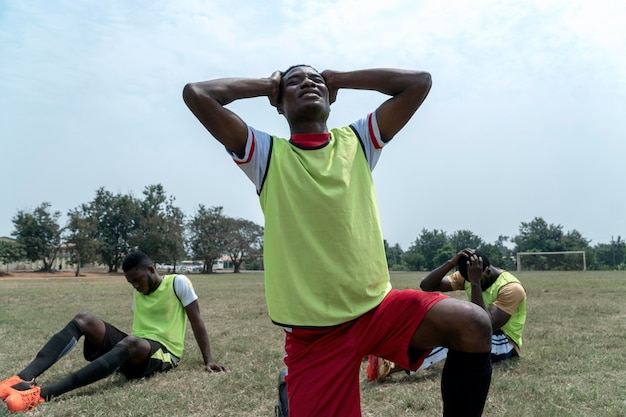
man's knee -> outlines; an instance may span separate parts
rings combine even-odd
[[[145,339],[136,336],[130,335],[122,339],[118,344],[126,346],[128,350],[131,357],[134,358],[138,357],[143,358],[149,354],[151,350],[151,346],[149,342]]]
[[[464,351],[473,352],[490,352],[491,350],[492,327],[491,320],[488,313],[481,308],[473,304],[470,305],[474,306],[471,313],[467,315],[463,328],[465,332],[463,337],[464,341]]]
[[[142,345],[145,341],[145,339],[140,338],[136,336],[130,335],[129,335],[125,337],[118,343],[125,345],[130,349],[137,348]]]
[[[76,315],[73,319],[81,330],[83,334],[88,333],[90,330],[99,319],[91,313],[85,312],[81,312]]]
[[[476,305],[469,302],[449,298],[439,302],[433,306],[418,329],[412,340],[412,347],[416,349],[431,348],[435,346],[441,346],[456,350],[468,352],[489,352],[491,348],[491,336],[492,332],[491,321],[487,312]]]

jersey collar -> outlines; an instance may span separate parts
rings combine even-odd
[[[313,149],[322,147],[327,144],[330,140],[330,132],[323,132],[325,133],[295,134],[291,135],[290,142],[300,148],[307,149]]]

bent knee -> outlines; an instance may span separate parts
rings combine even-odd
[[[492,331],[492,327],[491,320],[488,313],[481,308],[473,304],[470,304],[474,307],[471,311],[465,318],[463,326],[465,334],[463,338],[464,351],[473,352],[487,352],[491,351]]]
[[[435,307],[439,307],[436,311],[436,319],[444,338],[442,346],[457,350],[468,352],[489,352],[491,349],[491,341],[492,327],[489,315],[484,309],[470,302],[449,298],[438,303]]]
[[[78,325],[82,330],[84,330],[89,327],[97,320],[98,320],[97,317],[90,313],[86,312],[81,312],[76,315],[73,319]]]
[[[129,335],[125,337],[119,342],[118,343],[126,346],[130,349],[137,349],[140,347],[145,345],[146,341],[146,340],[136,336],[130,335]]]
[[[441,346],[456,350],[468,352],[487,352],[491,350],[491,338],[492,330],[491,321],[487,312],[473,303],[452,298],[446,298],[434,305],[427,314],[412,339],[411,344],[412,349],[423,349]]]
[[[130,334],[117,343],[126,347],[128,350],[130,356],[130,360],[143,360],[149,356],[151,351],[151,344],[147,340]]]

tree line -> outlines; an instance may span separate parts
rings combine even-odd
[[[223,213],[223,206],[210,207],[200,204],[193,215],[187,216],[174,203],[176,198],[167,195],[161,184],[146,186],[141,199],[129,194],[114,194],[102,188],[98,189],[93,200],[68,211],[67,225],[59,225],[60,212],[51,210],[51,205],[45,202],[31,211],[19,210],[12,220],[15,228],[11,234],[15,237],[14,241],[0,241],[0,262],[7,264],[26,260],[43,263],[42,271],[50,271],[61,248],[65,248],[78,275],[82,265],[95,262],[108,266],[109,272],[117,272],[123,257],[132,250],[140,250],[149,254],[155,262],[175,265],[188,258],[203,261],[204,273],[211,273],[213,263],[225,255],[230,256],[235,272],[239,272],[245,261],[247,269],[262,269],[263,227],[245,219],[229,217]],[[507,269],[514,269],[517,252],[585,251],[588,269],[625,269],[626,244],[619,235],[608,243],[599,243],[592,247],[589,240],[576,230],[564,232],[561,225],[549,224],[539,216],[529,222],[521,222],[517,237],[499,236],[495,243],[488,243],[469,230],[461,230],[450,233],[440,230],[422,230],[416,239],[405,252],[398,243],[392,246],[385,240],[385,248],[390,269],[418,271],[435,269],[465,247],[478,248],[487,254],[494,265]],[[536,270],[581,270],[581,259],[574,255],[549,256],[539,255],[524,261],[524,268]],[[511,249],[506,243],[514,244]]]
[[[186,216],[181,209],[174,204],[174,197],[167,196],[162,184],[146,186],[141,199],[129,194],[115,194],[102,188],[98,189],[93,200],[70,210],[67,214],[68,220],[65,226],[59,225],[60,211],[52,211],[49,203],[45,202],[31,211],[19,210],[12,220],[15,230],[11,233],[15,241],[0,241],[0,261],[7,264],[26,260],[43,263],[42,271],[51,271],[62,246],[69,254],[71,264],[76,267],[75,273],[78,277],[82,265],[95,262],[108,266],[109,272],[117,272],[125,255],[134,250],[140,250],[150,255],[156,263],[176,264],[189,257],[203,261],[205,273],[212,273],[212,264],[226,254],[234,265],[234,272],[239,272],[244,261],[248,261],[250,268],[261,262],[263,227],[244,219],[230,217],[224,214],[222,207],[207,207],[201,204],[192,216]]]
[[[459,251],[465,248],[477,248],[487,255],[492,263],[496,266],[511,270],[516,268],[516,254],[523,252],[552,252],[585,251],[587,269],[600,270],[626,269],[626,244],[619,235],[609,243],[599,243],[594,246],[576,230],[564,232],[561,225],[549,224],[540,217],[535,217],[531,222],[521,222],[518,235],[513,237],[501,235],[495,242],[489,244],[469,230],[461,230],[449,234],[442,230],[430,230],[422,229],[421,233],[407,250],[403,251],[399,245],[391,246],[385,241],[385,246],[389,267],[393,270],[433,270],[453,257]],[[580,255],[570,254],[560,255],[536,255],[524,260],[524,269],[533,270],[582,270],[582,260]],[[506,243],[513,243],[513,248],[509,247]]]

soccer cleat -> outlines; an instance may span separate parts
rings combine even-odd
[[[392,362],[383,358],[378,357],[374,355],[368,355],[367,373],[367,377],[368,381],[372,382],[376,381],[379,382],[383,380],[389,376],[394,368],[395,368],[395,364]]]
[[[12,390],[12,392],[5,400],[8,410],[12,412],[29,411],[39,404],[45,402],[45,401],[40,395],[41,388],[37,386],[33,386],[32,388],[24,391]]]
[[[21,389],[19,388],[27,389],[31,387],[34,383],[34,379],[30,381],[25,381],[18,376],[14,374],[13,376],[0,382],[0,399],[4,400],[16,389],[14,388]],[[22,385],[19,387],[14,387],[17,385]]]

